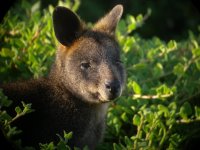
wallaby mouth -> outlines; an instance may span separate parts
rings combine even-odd
[[[101,102],[109,102],[111,100],[107,100],[103,98],[99,92],[95,92],[97,93],[93,94],[93,98],[98,101]]]

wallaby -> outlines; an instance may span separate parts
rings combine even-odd
[[[102,138],[105,127],[106,112],[110,101],[113,100],[121,95],[125,81],[125,70],[120,59],[120,49],[115,37],[115,29],[122,15],[123,9],[122,5],[117,5],[106,15],[101,19],[90,29],[87,28],[77,15],[67,8],[58,5],[53,12],[53,21],[54,31],[59,44],[56,54],[55,61],[48,76],[21,82],[11,83],[5,84],[0,86],[3,90],[4,94],[8,96],[9,99],[13,100],[13,107],[20,104],[20,100],[26,103],[32,103],[32,107],[35,111],[20,118],[14,122],[17,127],[23,131],[20,136],[23,145],[28,146],[35,146],[39,143],[45,143],[58,140],[58,136],[56,134],[62,135],[64,130],[67,132],[73,131],[73,136],[71,140],[69,140],[69,146],[82,148],[87,145],[90,150],[95,149],[95,148]]]

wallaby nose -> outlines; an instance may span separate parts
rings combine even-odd
[[[113,80],[115,81],[107,82],[105,84],[106,89],[109,99],[114,99],[120,95],[120,85],[119,81]]]

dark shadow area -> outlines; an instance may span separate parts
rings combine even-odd
[[[152,14],[141,28],[135,31],[143,37],[146,38],[150,38],[154,36],[157,36],[164,40],[175,39],[181,40],[188,36],[188,30],[192,30],[194,33],[198,31],[197,27],[200,23],[200,13],[197,6],[195,2],[187,0],[176,0],[178,1],[171,0],[165,1],[167,0],[133,0],[135,1],[129,0],[118,0],[114,1],[114,0],[109,1],[103,0],[97,0],[93,1],[85,0],[81,4],[80,8],[78,12],[83,19],[87,21],[95,21],[100,15],[105,13],[105,11],[110,9],[114,5],[120,3],[124,5],[124,17],[129,14],[136,16],[139,14],[145,15],[149,7],[152,11]]]
[[[89,22],[95,22],[101,16],[110,10],[114,5],[118,4],[122,4],[124,7],[124,11],[123,18],[128,14],[134,15],[135,17],[140,14],[146,15],[147,9],[151,9],[152,13],[150,17],[148,18],[143,26],[135,31],[135,33],[140,34],[144,38],[150,38],[154,36],[157,36],[162,39],[167,41],[171,39],[180,40],[185,39],[188,35],[188,31],[190,30],[194,32],[194,34],[198,32],[198,26],[200,23],[200,14],[198,5],[196,0],[188,1],[190,0],[176,0],[178,1],[171,0],[165,1],[167,0],[147,0],[149,1],[143,0],[109,0],[111,1],[103,0],[82,0],[80,7],[77,12],[84,21]],[[1,17],[1,21],[6,12],[15,1],[9,0],[6,4],[1,4],[1,11],[2,9]],[[41,2],[41,10],[51,4],[56,7],[58,0],[46,0]],[[35,1],[30,1],[33,2]]]

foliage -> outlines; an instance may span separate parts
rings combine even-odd
[[[67,133],[64,131],[63,137],[59,135],[58,136],[60,140],[57,144],[56,144],[52,142],[44,144],[40,144],[40,149],[43,150],[56,150],[54,149],[63,150],[71,150],[71,149],[67,144],[69,139],[70,140],[72,137],[72,132]],[[74,148],[74,149],[79,150],[78,148]]]
[[[200,135],[200,109],[198,99],[200,96],[200,33],[197,37],[191,32],[188,33],[189,37],[182,41],[169,40],[169,42],[165,42],[156,37],[149,39],[144,39],[136,34],[131,35],[131,33],[141,27],[146,20],[149,19],[150,11],[144,16],[140,14],[136,17],[129,15],[124,19],[119,22],[116,34],[122,50],[122,59],[127,70],[127,83],[123,95],[110,105],[107,117],[107,126],[106,135],[104,141],[99,145],[98,149],[113,149],[117,150],[126,149],[179,149],[181,145],[192,138]],[[26,79],[32,77],[37,78],[43,75],[47,75],[55,53],[56,41],[52,29],[51,14],[54,7],[50,6],[42,12],[38,11],[40,5],[39,1],[32,4],[22,0],[20,4],[10,10],[4,20],[4,23],[0,25],[0,49],[0,75],[0,82],[6,82],[21,78]],[[10,124],[16,119],[31,111],[30,104],[23,104],[23,108],[16,106],[16,116],[12,117],[6,111],[11,102],[0,91],[0,115],[1,127],[5,133],[3,134],[8,138],[21,132]],[[41,149],[71,149],[66,145],[73,133],[64,133],[64,139],[59,135],[60,143],[39,144]],[[79,0],[74,4],[67,0],[67,3],[61,5],[70,6],[76,11],[79,5]]]
[[[25,115],[34,111],[35,110],[31,109],[31,104],[26,104],[22,101],[23,110],[21,107],[17,106],[15,108],[15,113],[16,113],[14,117],[8,114],[6,107],[7,108],[11,105],[12,101],[7,99],[7,98],[3,93],[1,89],[0,92],[0,127],[3,134],[7,141],[9,141],[13,144],[18,148],[21,149],[21,143],[20,139],[18,140],[12,140],[12,137],[17,135],[18,134],[22,132],[21,130],[16,127],[14,127],[13,128],[12,123],[21,117],[23,117]]]

